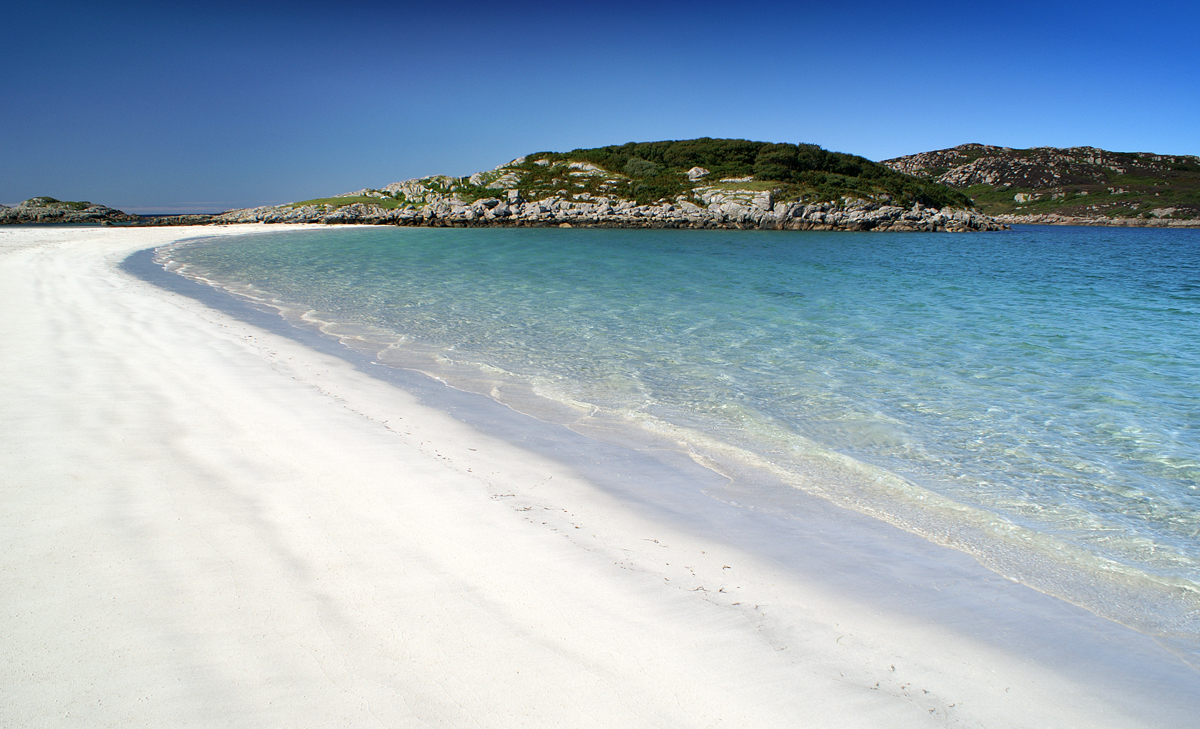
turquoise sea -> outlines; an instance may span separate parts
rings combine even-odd
[[[671,230],[346,228],[245,236],[189,243],[159,252],[167,267],[272,306],[296,326],[318,328],[387,365],[419,370],[586,434],[636,447],[676,449],[733,480],[721,498],[762,508],[787,509],[786,491],[797,488],[970,554],[996,572],[1153,634],[1197,641],[1200,630],[1200,230],[1143,230],[1029,226],[990,234],[872,234]]]

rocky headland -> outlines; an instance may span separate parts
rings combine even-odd
[[[1000,230],[1006,226],[972,209],[969,199],[944,185],[901,173],[860,157],[826,151],[814,145],[796,145],[706,138],[696,140],[638,143],[560,153],[544,152],[520,157],[497,168],[461,178],[438,175],[393,183],[379,189],[364,189],[324,199],[226,212],[209,219],[212,224],[247,223],[334,223],[461,227],[490,226],[579,226],[635,228],[704,228],[875,231],[963,231]],[[155,224],[196,222],[193,217],[157,220]]]
[[[856,156],[826,151],[816,146],[705,138],[533,154],[467,177],[430,176],[313,200],[229,211],[220,214],[140,217],[113,211],[106,216],[58,218],[56,222],[102,222],[152,226],[260,223],[303,223],[462,227],[501,226],[573,226],[631,228],[713,228],[839,231],[948,232],[1003,230],[1007,226],[974,209],[968,197],[941,183],[923,179]],[[33,222],[29,200],[18,208],[26,211],[23,218],[10,222]]]
[[[1102,225],[1133,227],[1200,227],[1200,158],[1193,156],[1113,152],[1092,147],[1016,149],[968,143],[953,148],[911,155],[884,161],[891,169],[949,186],[971,197],[980,210],[1006,224]]]
[[[1019,215],[1011,214],[994,216],[995,220],[1008,226],[1021,224],[1044,225],[1109,226],[1122,227],[1173,228],[1200,228],[1200,218],[1180,218],[1164,217],[1132,218],[1093,216],[1077,216],[1048,213],[1046,214],[1031,214]]]
[[[0,224],[109,224],[142,222],[144,218],[105,206],[89,202],[73,201],[61,201],[51,197],[35,197],[12,207],[0,205]]]
[[[523,200],[517,190],[498,190],[499,196],[466,201],[452,194],[429,194],[428,199],[398,207],[381,202],[356,200],[348,203],[291,204],[234,210],[219,214],[143,217],[96,205],[79,212],[22,204],[14,208],[0,207],[0,223],[66,223],[117,224],[139,226],[222,225],[253,223],[302,223],[460,227],[512,226],[519,227],[706,228],[840,231],[949,232],[1002,230],[1007,226],[975,211],[958,208],[940,208],[914,203],[912,207],[902,207],[883,201],[854,198],[811,203],[775,201],[769,191],[723,190],[698,190],[703,205],[687,200],[644,205],[616,198],[573,199],[556,196],[530,201]],[[424,180],[412,180],[398,185],[420,185]],[[349,194],[355,198],[371,195]]]
[[[706,228],[847,231],[963,231],[1000,230],[1006,226],[972,210],[929,207],[916,203],[910,208],[857,198],[811,203],[774,201],[769,192],[741,191],[701,191],[705,205],[685,200],[640,206],[633,201],[601,197],[583,200],[555,197],[526,201],[513,189],[496,196],[467,202],[451,195],[394,209],[363,201],[341,206],[331,205],[274,206],[232,211],[211,217],[206,224],[267,223],[385,224],[409,226],[460,227],[510,226],[521,227]],[[186,224],[187,220],[159,219],[148,224]]]

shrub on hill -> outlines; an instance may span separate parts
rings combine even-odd
[[[40,196],[25,201],[21,204],[27,207],[46,207],[77,211],[81,211],[86,209],[93,204],[87,201],[62,201],[52,197],[46,196]]]
[[[757,180],[780,183],[775,189],[778,198],[786,200],[804,199],[831,200],[845,196],[868,197],[888,196],[898,204],[906,206],[916,202],[933,206],[971,207],[971,201],[963,194],[943,185],[907,175],[861,157],[826,150],[816,145],[757,142],[748,140],[699,138],[693,140],[632,143],[560,153],[540,153],[528,156],[522,170],[537,172],[534,160],[589,162],[609,172],[627,176],[624,189],[614,191],[644,204],[690,194],[694,187],[725,178],[753,177]],[[693,167],[702,167],[711,171],[705,180],[698,183],[689,180],[685,172]]]

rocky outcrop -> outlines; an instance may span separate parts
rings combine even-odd
[[[130,224],[136,226],[173,226],[196,225],[211,225],[216,216],[212,214],[180,214],[182,215],[158,216],[150,216],[140,217]]]
[[[648,154],[664,144],[687,159],[698,158],[711,167],[680,163],[671,168],[664,151],[653,161],[604,148],[563,153],[538,153],[468,177],[430,176],[308,201],[228,211],[220,214],[144,217],[120,215],[123,223],[149,226],[266,223],[362,224],[455,227],[500,226],[579,226],[625,228],[703,228],[861,231],[967,231],[1002,230],[1005,226],[973,210],[958,208],[968,199],[940,185],[930,186],[860,158],[825,152],[816,147],[705,139],[682,142],[632,144]],[[867,166],[872,174],[851,175],[852,168],[839,168],[834,181],[819,176],[802,184],[787,164],[801,165],[800,153],[812,164]],[[767,156],[752,165],[740,157],[722,157],[721,149],[745,152],[747,148],[762,148]],[[888,184],[904,182],[896,191]],[[766,172],[753,172],[756,164]]]
[[[531,201],[523,200],[518,190],[497,190],[499,195],[467,202],[452,194],[437,194],[413,182],[396,184],[397,190],[409,190],[420,202],[396,207],[385,206],[385,196],[377,203],[266,206],[230,211],[216,215],[138,216],[91,203],[63,203],[39,197],[15,207],[0,206],[0,223],[93,223],[144,226],[215,225],[255,223],[299,223],[463,227],[507,226],[516,227],[705,228],[842,231],[947,232],[1003,230],[1006,225],[973,211],[915,205],[909,209],[880,201],[846,198],[833,202],[777,202],[769,191],[733,190],[708,187],[697,188],[695,198],[642,206],[631,201],[604,197],[573,199],[557,196]]]
[[[1026,224],[1045,225],[1110,226],[1121,227],[1184,228],[1200,228],[1200,219],[1178,219],[1163,217],[1137,218],[1120,218],[1071,216],[1050,213],[1052,214],[1022,215],[1000,215],[995,218],[998,222],[1008,225]]]
[[[1195,156],[1113,152],[1092,147],[1016,149],[968,143],[957,147],[887,160],[882,163],[894,170],[940,183],[972,195],[977,206],[989,215],[1020,218],[1020,222],[1066,218],[1090,222],[1076,224],[1164,227],[1153,220],[1168,217],[1182,222],[1182,227],[1193,227],[1187,221],[1200,218],[1200,159]],[[1145,220],[1150,222],[1132,224],[1129,220]]]
[[[210,218],[210,224],[269,223],[382,224],[443,227],[524,226],[530,227],[697,228],[817,230],[840,231],[951,232],[1001,230],[1006,226],[976,212],[957,209],[939,209],[917,205],[905,208],[875,201],[846,198],[836,202],[803,203],[774,201],[769,192],[706,189],[700,191],[704,206],[687,200],[640,206],[630,201],[605,198],[571,200],[555,197],[533,201],[523,201],[515,190],[509,191],[502,197],[490,197],[467,203],[447,195],[418,206],[411,204],[393,210],[362,202],[335,208],[312,206],[265,207],[227,212]]]
[[[139,216],[133,215],[102,205],[86,202],[66,202],[47,197],[37,197],[25,201],[14,207],[0,206],[0,224],[54,223],[59,224],[102,224],[127,223],[140,220]]]
[[[850,178],[844,187],[876,189],[875,198],[803,187],[747,174],[718,176],[700,165],[675,169],[635,156],[612,169],[572,156],[589,150],[565,154],[540,152],[467,177],[433,176],[393,183],[381,189],[366,189],[302,203],[230,211],[210,218],[212,224],[271,223],[377,224],[450,227],[508,226],[573,226],[639,228],[700,228],[880,231],[952,231],[1001,230],[1004,226],[975,211],[950,207],[894,204],[890,194]],[[718,140],[697,140],[702,145],[730,146]],[[777,200],[775,191],[786,189],[793,198]],[[663,197],[647,203],[648,190]],[[748,167],[725,164],[726,172]]]
[[[978,185],[1000,186],[1027,189],[1048,189],[1056,186],[1098,184],[1105,182],[1112,174],[1125,175],[1133,168],[1149,170],[1168,167],[1175,159],[1152,155],[1114,153],[1092,147],[1016,149],[977,144],[966,144],[954,148],[918,154],[884,161],[884,165],[911,175],[936,179],[943,184],[960,189]]]

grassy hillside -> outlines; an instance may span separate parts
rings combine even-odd
[[[525,156],[524,161],[511,167],[526,173],[519,187],[536,194],[564,189],[562,174],[555,162],[587,163],[609,174],[608,184],[595,192],[612,194],[644,204],[690,195],[696,186],[722,185],[721,179],[752,179],[724,185],[739,189],[773,189],[780,200],[834,200],[844,196],[875,198],[886,195],[898,204],[908,206],[915,202],[933,206],[970,207],[967,197],[943,185],[904,174],[861,157],[824,150],[816,145],[770,143],[744,140],[703,138],[694,140],[633,143],[559,153],[545,152]],[[706,168],[711,174],[693,182],[686,173],[694,167]],[[582,178],[587,170],[577,170],[572,176]]]
[[[707,189],[772,192],[774,200],[818,202],[850,197],[889,201],[907,208],[917,202],[934,207],[971,207],[969,197],[944,185],[896,171],[861,157],[828,151],[814,145],[782,144],[742,140],[701,138],[693,140],[640,143],[558,152],[543,152],[527,155],[499,168],[460,178],[439,175],[395,183],[380,190],[368,189],[336,197],[299,202],[292,205],[317,205],[333,209],[361,202],[389,209],[450,199],[466,204],[514,190],[525,200],[557,199],[579,201],[601,198],[631,200],[643,205],[684,199],[703,206],[697,191]],[[688,172],[699,166],[709,173],[691,180]]]
[[[1090,147],[1014,149],[975,144],[887,160],[883,163],[894,169],[948,185],[973,198],[977,206],[986,214],[1057,214],[1084,217],[1200,218],[1200,159],[1193,156],[1111,152]]]
[[[359,195],[346,195],[344,196],[314,199],[292,203],[289,205],[295,208],[307,206],[338,208],[354,204],[376,205],[386,209],[394,209],[402,205],[403,201],[391,197]]]
[[[46,196],[32,198],[21,203],[28,207],[41,207],[73,211],[83,211],[93,206],[93,203],[86,201],[61,201],[55,198]]]

